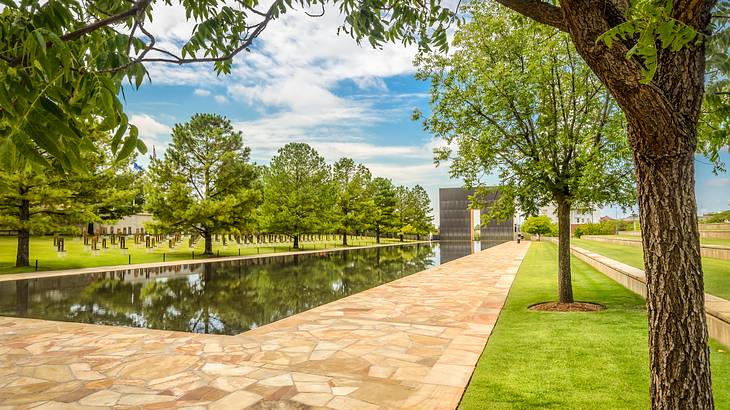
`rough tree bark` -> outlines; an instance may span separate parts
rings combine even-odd
[[[649,335],[651,376],[651,392],[654,408],[712,408],[713,404],[706,319],[704,312],[704,291],[694,186],[694,136],[692,130],[663,128],[660,134],[677,132],[687,135],[684,139],[672,139],[685,147],[672,147],[676,154],[656,156],[661,149],[650,151],[639,149],[634,154],[636,164],[642,233],[647,280],[647,303],[650,331]],[[646,133],[630,122],[631,141],[645,139]]]
[[[204,255],[213,255],[213,249],[212,237],[211,233],[206,231],[203,236],[204,236]]]
[[[343,231],[342,238],[342,246],[348,246],[347,237],[347,232],[345,231]]]
[[[380,244],[380,225],[376,226],[376,243],[379,244]]]
[[[29,266],[29,248],[30,232],[26,225],[30,218],[30,203],[28,199],[22,198],[28,191],[22,188],[19,191],[21,198],[18,205],[19,219],[21,226],[18,230],[16,261],[16,267],[24,267]]]
[[[572,286],[571,269],[570,260],[571,256],[570,249],[570,214],[571,208],[570,204],[562,195],[557,201],[559,239],[558,250],[559,248],[558,263],[558,294],[560,303],[573,303],[574,301]]]
[[[685,408],[714,409],[704,306],[704,292],[694,189],[694,155],[697,143],[696,132],[704,91],[705,43],[693,44],[677,52],[659,50],[658,69],[650,84],[643,84],[640,63],[635,59],[626,59],[626,53],[633,44],[617,41],[610,49],[598,39],[600,35],[625,21],[629,3],[625,1],[589,0],[560,0],[560,7],[538,0],[496,0],[504,5],[535,20],[569,33],[580,54],[609,90],[627,117],[629,138],[635,161],[647,285],[651,392],[652,409],[670,409]],[[707,35],[715,0],[674,2],[671,17]]]
[[[293,235],[293,249],[299,249],[299,235]]]

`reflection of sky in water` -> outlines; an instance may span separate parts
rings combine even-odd
[[[439,264],[441,260],[468,255],[469,248],[448,245],[443,250],[437,245],[405,245],[399,246],[306,255],[264,258],[148,269],[98,273],[12,282],[0,282],[0,315],[7,315],[122,326],[129,326],[195,332],[235,334],[257,327],[428,268]]]

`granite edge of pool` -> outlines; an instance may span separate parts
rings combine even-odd
[[[93,267],[18,273],[0,273],[0,282],[4,282],[20,280],[40,279],[45,278],[79,275],[94,273],[126,271],[140,269],[149,269],[189,265],[193,265],[265,258],[326,253],[397,246],[414,245],[428,243],[436,243],[439,241],[414,241],[410,242],[381,244],[347,247],[338,247],[327,249],[319,249],[302,251],[280,252],[251,255],[218,257],[205,259],[193,259],[165,262],[155,262],[140,264],[117,265],[101,266]]]

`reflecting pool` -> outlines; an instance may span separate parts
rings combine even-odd
[[[435,243],[407,245],[291,256],[282,256],[110,272],[4,282],[0,282],[0,315],[121,326],[130,326],[201,333],[236,334],[420,271],[451,259],[466,249],[464,256],[475,251],[469,244],[458,251],[448,246],[449,252],[440,252],[439,245]]]

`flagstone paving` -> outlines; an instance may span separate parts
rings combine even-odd
[[[0,317],[0,408],[68,409],[131,408],[158,409],[177,408],[200,409],[373,409],[384,408],[455,409],[496,321],[516,273],[529,245],[510,242],[339,300],[233,337]]]

